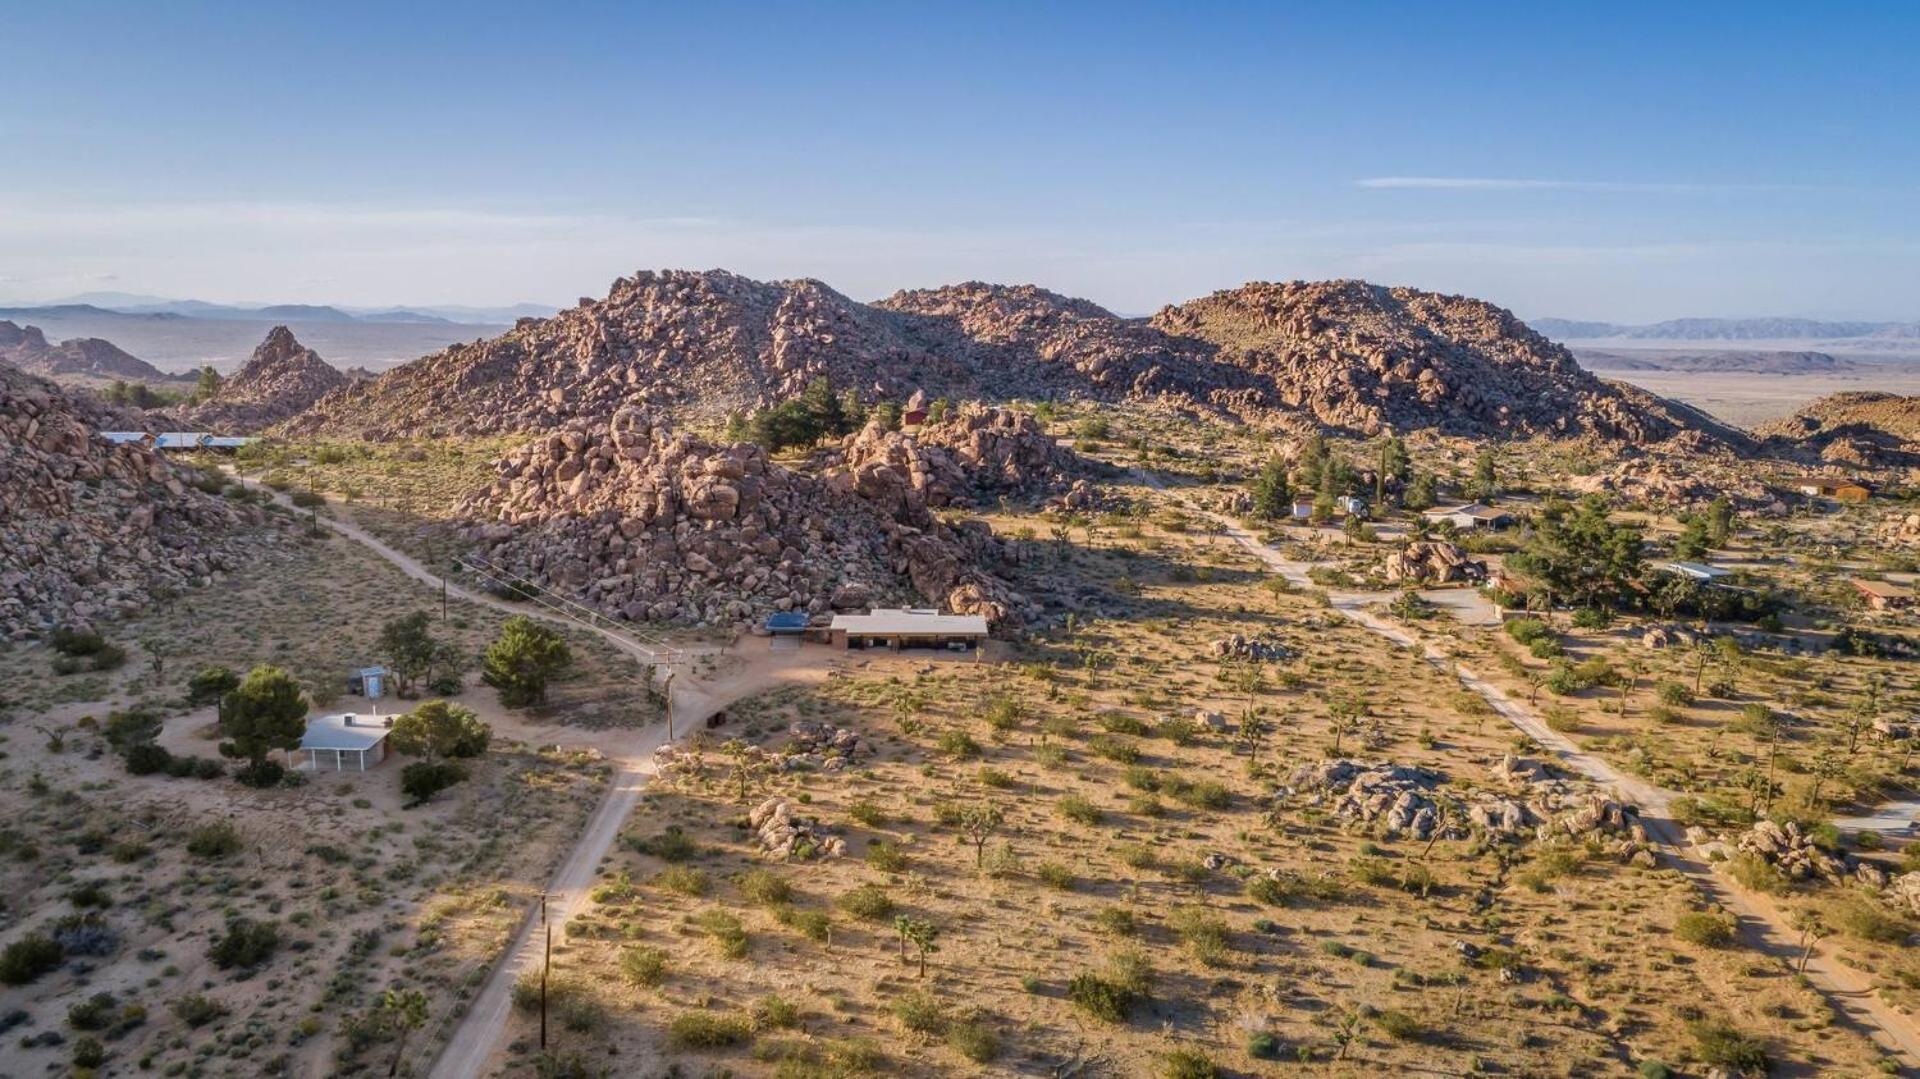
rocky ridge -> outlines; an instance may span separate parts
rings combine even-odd
[[[228,433],[256,431],[304,411],[332,391],[350,385],[354,380],[325,362],[315,351],[302,345],[285,325],[273,328],[243,366],[222,382],[219,388],[207,401],[170,410],[170,417],[190,429]]]
[[[0,360],[26,372],[48,376],[81,376],[93,378],[161,382],[186,377],[170,375],[101,338],[72,338],[53,345],[41,330],[33,325],[22,326],[7,320],[0,320]]]
[[[158,593],[205,585],[243,558],[251,526],[265,520],[258,508],[242,508],[190,486],[191,476],[141,444],[110,444],[95,433],[106,426],[124,427],[124,415],[0,363],[0,634],[13,638],[33,636],[57,627],[79,627],[136,613],[151,604]]]
[[[665,271],[618,279],[603,300],[587,299],[550,319],[525,319],[499,338],[449,348],[330,395],[285,427],[290,434],[334,433],[376,438],[545,430],[576,419],[602,423],[627,404],[712,417],[789,400],[820,376],[871,401],[905,399],[916,392],[958,400],[1069,399],[1142,403],[1223,418],[1324,426],[1362,433],[1422,429],[1483,437],[1588,436],[1620,443],[1653,444],[1690,430],[1711,429],[1715,438],[1740,438],[1676,404],[1584,373],[1566,350],[1535,334],[1510,313],[1479,301],[1350,281],[1250,285],[1163,310],[1150,320],[1128,319],[1037,287],[975,283],[898,293],[873,305],[855,302],[816,281],[757,282],[726,272]]]
[[[1027,613],[1027,602],[983,568],[1013,556],[980,522],[949,526],[933,515],[905,476],[887,468],[868,473],[865,487],[849,472],[822,479],[779,466],[754,444],[717,446],[674,431],[645,409],[625,407],[604,424],[575,422],[514,452],[499,463],[495,483],[461,502],[466,537],[497,563],[625,620],[737,624],[774,610],[825,611],[915,601],[985,616],[996,626],[1016,625]]]
[[[1873,391],[1839,393],[1815,401],[1793,415],[1760,427],[1756,432],[1770,447],[1808,457],[1815,456],[1826,463],[1865,468],[1899,468],[1920,465],[1920,397]]]
[[[1037,498],[1068,494],[1077,480],[1108,475],[1114,469],[1059,445],[1030,413],[969,403],[947,416],[906,432],[890,430],[875,420],[847,439],[824,460],[830,481],[872,498],[899,487],[928,506],[975,505],[998,495]]]

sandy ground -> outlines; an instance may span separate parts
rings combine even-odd
[[[1789,415],[1817,398],[1840,392],[1877,391],[1920,395],[1920,369],[1888,367],[1844,375],[1785,375],[1656,371],[1603,371],[1605,377],[1635,385],[1659,395],[1674,398],[1704,410],[1718,418],[1745,428]]]
[[[1697,884],[1704,892],[1740,917],[1742,934],[1751,945],[1769,956],[1796,957],[1800,950],[1783,911],[1769,898],[1733,887],[1704,860],[1693,856],[1679,826],[1670,819],[1669,809],[1674,793],[1620,772],[1605,760],[1581,749],[1567,737],[1549,728],[1543,718],[1467,668],[1455,668],[1462,686],[1484,698],[1506,720],[1559,758],[1560,763],[1618,792],[1619,797],[1638,806],[1651,836],[1667,849],[1665,861]],[[1912,1068],[1920,1067],[1920,1030],[1911,1019],[1876,997],[1869,980],[1824,950],[1816,949],[1806,965],[1806,977],[1827,996],[1841,1015]],[[1452,658],[1431,645],[1419,646],[1412,635],[1367,608],[1379,597],[1367,594],[1331,593],[1334,608],[1378,634],[1408,647],[1419,647],[1428,660],[1444,668]],[[1193,507],[1216,520],[1230,537],[1289,579],[1307,586],[1306,564],[1290,561],[1229,520]]]

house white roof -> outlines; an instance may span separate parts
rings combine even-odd
[[[1731,574],[1730,570],[1698,562],[1688,561],[1672,561],[1661,564],[1660,568],[1670,572],[1677,573],[1702,580],[1719,578]]]
[[[937,611],[918,609],[883,609],[863,615],[835,615],[831,624],[831,630],[843,630],[853,634],[894,635],[984,636],[988,634],[988,624],[984,616],[942,614]]]
[[[299,748],[303,750],[346,751],[361,751],[370,750],[386,739],[390,731],[386,725],[392,717],[349,714],[324,715],[310,719]]]

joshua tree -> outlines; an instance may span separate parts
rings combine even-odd
[[[939,931],[930,921],[901,916],[896,919],[896,928],[900,935],[902,944],[902,958],[904,962],[906,945],[911,944],[916,948],[919,966],[918,976],[924,978],[927,971],[928,954],[939,951],[937,943]]]
[[[417,989],[394,990],[390,988],[384,991],[379,1007],[382,1023],[396,1034],[395,1053],[389,1068],[388,1076],[396,1075],[403,1056],[406,1040],[412,1031],[424,1025],[427,1018],[429,1002],[425,994]]]
[[[959,827],[976,851],[976,869],[983,864],[985,842],[1004,824],[1004,814],[996,804],[982,802],[969,805],[962,810]]]

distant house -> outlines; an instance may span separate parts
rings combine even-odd
[[[1438,507],[1423,512],[1423,516],[1429,523],[1438,524],[1444,521],[1450,522],[1462,532],[1482,529],[1497,530],[1508,527],[1514,523],[1513,515],[1505,511],[1476,502],[1454,507]]]
[[[1916,596],[1912,590],[1889,582],[1859,578],[1854,578],[1849,582],[1861,595],[1869,608],[1875,610],[1888,610],[1910,607]]]
[[[138,431],[102,431],[100,436],[115,444],[142,443],[154,449],[166,451],[183,450],[209,450],[232,451],[251,443],[254,438],[216,435],[203,432],[170,432],[158,433]]]
[[[1335,499],[1336,511],[1341,514],[1365,518],[1368,514],[1368,503],[1364,498],[1350,495],[1343,495]]]
[[[1657,564],[1656,568],[1663,572],[1688,578],[1706,584],[1711,584],[1731,574],[1729,570],[1704,563],[1691,561],[1671,561]]]
[[[928,409],[922,407],[905,410],[901,417],[901,427],[917,427],[925,424],[928,418]]]
[[[976,646],[987,638],[989,629],[986,618],[978,615],[952,615],[929,609],[891,609],[879,608],[867,614],[838,614],[833,617],[829,630],[831,643],[841,649],[888,648],[896,651],[906,647],[965,649]]]
[[[1292,504],[1291,515],[1295,520],[1307,520],[1313,516],[1314,504],[1311,499],[1295,499]]]
[[[296,767],[308,771],[364,771],[384,760],[387,755],[387,742],[393,717],[363,716],[349,713],[322,716],[310,719],[295,756]]]
[[[1802,477],[1791,481],[1795,491],[1808,497],[1821,497],[1849,503],[1864,503],[1870,499],[1871,489],[1852,479],[1825,477]]]

